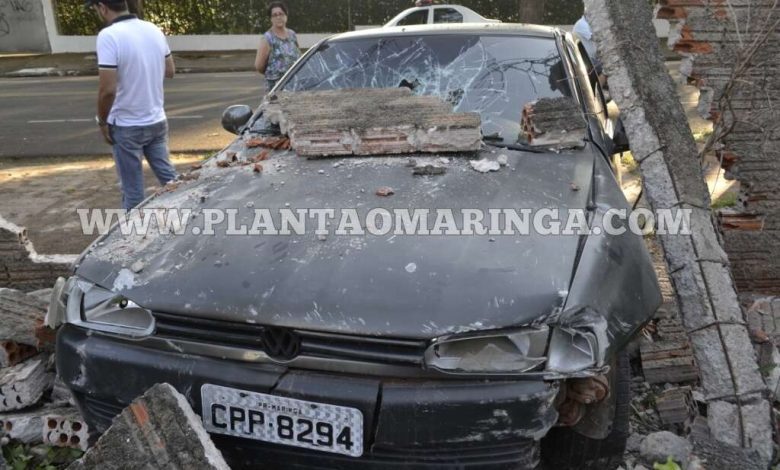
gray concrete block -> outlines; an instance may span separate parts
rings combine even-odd
[[[727,352],[737,388],[737,394],[742,395],[756,393],[762,393],[766,391],[766,386],[758,368],[758,362],[755,351],[753,347],[746,329],[739,325],[731,325],[725,324],[720,326],[721,335]]]
[[[695,330],[714,323],[716,320],[708,295],[707,286],[698,265],[694,263],[672,273],[670,277],[672,278],[678,297],[679,306],[681,310],[683,323],[687,330]]]
[[[46,391],[50,389],[53,382],[53,374],[46,372],[47,358],[41,355],[13,367],[0,370],[0,412],[24,409],[37,403]]]
[[[2,288],[0,292],[0,341],[11,341],[37,347],[39,342],[35,332],[37,327],[42,326],[48,304],[17,290]]]
[[[738,392],[733,384],[728,359],[716,325],[690,334],[691,341],[697,363],[700,365],[700,372],[704,392],[708,400],[720,397],[733,396]]]
[[[184,397],[168,384],[158,384],[137,399],[116,418],[111,426],[100,438],[93,448],[68,468],[72,470],[99,468],[107,470],[158,468],[187,470],[192,469],[206,469],[225,470],[229,468],[203,428],[200,418],[194,413]]]
[[[67,408],[47,413],[42,418],[42,425],[41,430],[43,443],[56,447],[67,447],[87,451],[89,444],[89,429],[87,424],[76,410],[72,408]]]
[[[69,407],[59,407],[50,405],[28,411],[0,414],[0,434],[18,442],[29,444],[39,444],[44,442],[44,433],[49,417],[55,418],[68,416],[80,418],[77,411],[73,408]]]

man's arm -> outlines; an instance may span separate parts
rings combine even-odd
[[[97,115],[100,125],[101,131],[107,143],[113,144],[108,131],[107,120],[116,96],[117,84],[117,73],[116,69],[99,69],[99,84],[97,108]]]
[[[165,78],[170,79],[174,78],[176,70],[174,60],[172,54],[169,54],[165,59]]]

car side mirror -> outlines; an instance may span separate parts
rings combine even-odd
[[[615,128],[613,137],[613,141],[612,154],[622,153],[630,150],[630,145],[627,133],[623,124],[622,119],[618,119]]]
[[[221,122],[224,129],[229,132],[238,135],[242,130],[252,116],[253,114],[251,107],[244,105],[232,105],[225,109],[223,113]]]

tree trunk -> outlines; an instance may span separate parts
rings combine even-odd
[[[544,24],[545,0],[519,0],[519,16],[520,22],[535,24]]]

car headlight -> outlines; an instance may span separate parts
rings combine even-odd
[[[149,310],[140,307],[120,294],[102,288],[82,280],[77,280],[71,283],[67,306],[67,323],[89,329],[133,337],[143,337],[151,335],[154,331],[155,325],[154,318]]]
[[[571,329],[554,328],[551,338],[546,371],[566,374],[578,372],[596,366],[599,359],[598,341],[596,335],[587,331]]]
[[[545,326],[538,328],[530,328],[503,333],[463,338],[447,338],[437,341],[428,348],[425,354],[425,363],[427,367],[455,374],[514,374],[526,372],[539,368],[546,362],[545,353],[549,336],[549,328]]]

